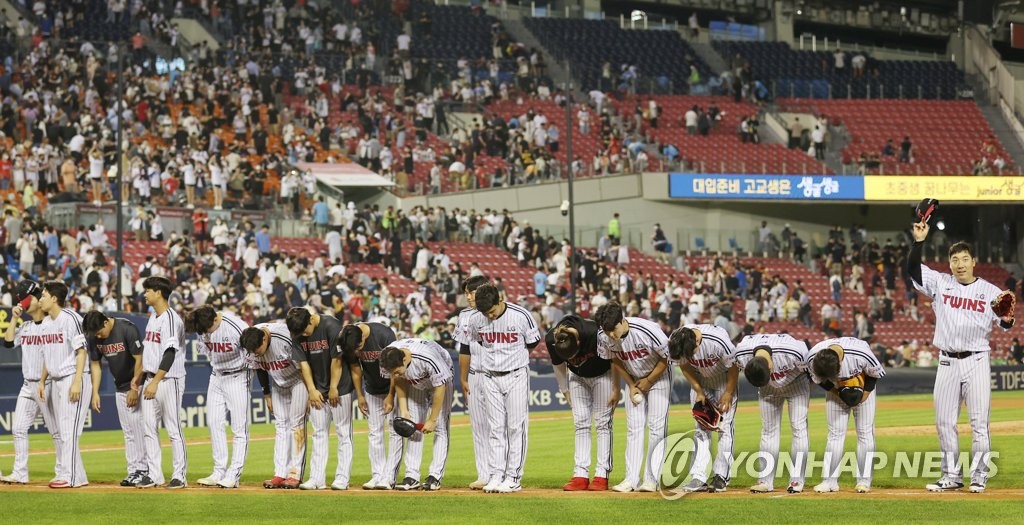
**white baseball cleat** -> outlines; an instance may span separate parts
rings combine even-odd
[[[220,479],[212,475],[207,477],[203,478],[197,480],[196,483],[202,486],[211,487],[216,486],[220,483]]]
[[[936,492],[953,491],[960,490],[964,487],[963,483],[950,480],[944,477],[934,483],[926,485],[926,489],[929,491]]]
[[[707,485],[706,480],[701,480],[696,478],[692,478],[690,482],[679,488],[685,492],[702,492],[707,490]]]
[[[217,487],[229,489],[238,488],[239,484],[237,481],[233,482],[226,480],[221,480],[217,483]]]
[[[330,487],[333,490],[337,491],[341,491],[348,490],[349,486],[348,483],[343,482],[339,480],[334,481]]]
[[[825,493],[838,492],[839,490],[838,486],[833,484],[829,484],[828,482],[822,482],[814,487],[814,491],[818,493]]]
[[[969,488],[969,492],[974,493],[985,493],[986,486],[980,483],[971,483]]]
[[[377,490],[392,490],[393,484],[387,481],[383,480],[379,480],[374,488],[372,489]]]
[[[753,493],[765,493],[772,492],[773,488],[769,486],[763,482],[759,482],[749,488],[750,492]]]
[[[375,490],[380,483],[380,482],[377,478],[373,478],[361,485],[364,490]]]
[[[856,493],[869,493],[871,488],[867,485],[863,483],[860,483],[856,485],[855,490]]]
[[[637,488],[637,492],[656,492],[658,489],[657,483],[652,481],[646,481]]]
[[[625,480],[620,483],[612,487],[611,490],[616,492],[625,493],[633,492],[634,488],[630,482]]]
[[[482,488],[485,493],[494,493],[498,492],[498,488],[503,482],[499,479],[496,478],[491,480]]]
[[[794,481],[792,483],[791,481],[787,490],[788,493],[795,494],[802,493],[804,489],[804,482]]]
[[[518,492],[521,490],[521,486],[519,483],[515,483],[510,480],[504,480],[496,489],[496,493],[509,493]]]
[[[27,483],[26,481],[22,481],[17,479],[10,475],[0,477],[0,482],[7,484],[18,484],[23,485]]]
[[[469,488],[473,490],[480,490],[484,488],[488,484],[487,480],[479,479],[469,484]]]
[[[298,488],[301,490],[321,490],[326,488],[324,485],[318,484],[311,480],[308,481],[299,485]]]

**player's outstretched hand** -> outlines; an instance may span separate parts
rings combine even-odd
[[[613,388],[613,391],[609,399],[608,407],[614,408],[618,405],[621,396],[621,392],[619,388]]]
[[[390,395],[384,400],[383,407],[383,414],[390,414],[394,408],[394,404],[393,399]]]
[[[368,417],[368,404],[365,397],[358,399],[357,405],[360,411],[363,415]]]
[[[428,420],[424,422],[421,430],[423,434],[428,434],[432,432],[436,429],[437,424],[437,420]]]
[[[133,388],[128,391],[126,398],[126,407],[133,408],[138,405],[139,396],[139,392],[138,388]]]
[[[273,413],[273,409],[272,396],[268,395],[264,396],[264,397],[268,412]]]
[[[912,233],[915,242],[921,242],[925,240],[927,236],[930,229],[929,224],[922,222],[917,222],[913,224]]]
[[[101,414],[101,397],[97,394],[93,394],[92,399],[91,406],[94,411]]]
[[[314,389],[309,394],[309,406],[312,408],[319,409],[323,407],[324,401],[323,396],[318,390]]]
[[[732,394],[728,393],[724,393],[721,397],[718,402],[718,409],[720,413],[724,414],[728,412],[731,408],[732,402]]]
[[[39,381],[38,388],[38,395],[39,399],[44,401],[46,400],[45,391],[45,385],[44,381]]]
[[[12,308],[11,312],[12,316],[12,320],[16,320],[22,316],[23,310],[20,305],[16,305]]]
[[[468,407],[469,398],[470,394],[470,389],[468,384],[466,383],[462,383],[462,391],[464,398],[466,407],[467,406]]]
[[[76,379],[72,381],[72,383],[69,392],[69,401],[74,403],[78,402],[81,398],[82,388],[82,379]]]
[[[143,398],[149,400],[154,399],[157,393],[159,382],[155,381],[150,381],[146,387],[143,392]]]
[[[328,400],[329,404],[333,407],[338,406],[339,400],[339,395],[338,391],[336,387],[329,388]]]

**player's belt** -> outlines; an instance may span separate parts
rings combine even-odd
[[[212,371],[212,375],[220,377],[236,375],[247,371],[247,369],[240,369],[226,372],[220,372],[216,370]]]
[[[965,352],[947,352],[943,351],[940,355],[956,359],[962,359],[969,358],[980,352],[963,351]]]
[[[488,371],[482,372],[488,377],[501,377],[506,376],[519,370],[524,367],[521,367],[516,369],[505,371]]]
[[[471,375],[475,374],[480,372],[481,371],[471,368],[470,368],[468,372]]]

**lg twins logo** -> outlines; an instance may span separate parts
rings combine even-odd
[[[970,299],[962,297],[944,294],[942,294],[943,304],[955,309],[965,310],[983,313],[986,311],[986,301],[983,299]]]
[[[621,349],[616,352],[620,360],[626,361],[639,360],[646,358],[651,354],[647,349],[642,348],[638,348],[633,350],[627,351],[621,350]]]
[[[233,343],[223,342],[208,342],[210,341],[204,343],[210,353],[226,353],[231,352],[235,350],[235,346]]]
[[[515,332],[483,332],[479,334],[483,341],[491,345],[496,344],[514,344],[519,342],[519,334]]]
[[[159,344],[161,343],[161,333],[157,331],[147,331],[145,335],[145,341],[154,343]]]

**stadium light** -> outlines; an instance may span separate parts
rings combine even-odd
[[[940,231],[944,231],[945,228],[945,224],[943,220],[938,220],[936,223],[936,228]]]

